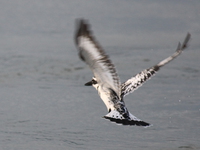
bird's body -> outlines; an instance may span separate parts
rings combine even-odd
[[[179,44],[175,53],[171,56],[165,59],[156,65],[148,69],[146,69],[135,76],[131,78],[125,82],[121,84],[120,80],[118,76],[115,68],[111,61],[104,51],[96,41],[91,32],[89,28],[89,24],[84,20],[82,19],[77,21],[77,30],[75,36],[75,42],[79,50],[79,55],[82,60],[89,66],[92,71],[94,75],[93,79],[89,82],[84,85],[91,85],[97,90],[100,97],[106,105],[108,112],[109,113],[103,117],[119,124],[128,125],[149,126],[150,124],[139,119],[130,113],[126,107],[123,98],[128,94],[134,91],[152,76],[163,66],[175,58],[181,53],[183,49],[185,49],[190,38],[190,34],[187,35],[183,44]]]

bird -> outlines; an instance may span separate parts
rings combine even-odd
[[[93,86],[97,91],[100,97],[106,106],[107,108],[108,114],[102,117],[120,125],[140,126],[147,127],[151,126],[151,124],[140,119],[131,114],[127,108],[124,101],[124,97],[129,94],[135,91],[139,87],[141,86],[154,75],[158,72],[159,69],[174,59],[182,53],[182,51],[188,47],[188,43],[192,34],[188,32],[182,45],[179,41],[176,51],[172,55],[161,61],[157,64],[149,68],[144,70],[122,83],[121,83],[115,67],[109,57],[94,36],[92,30],[90,29],[90,25],[86,19],[80,18],[82,19],[76,19],[76,26],[74,40],[75,38],[75,44],[78,50],[78,54],[81,60],[87,64],[93,73],[93,77],[91,81],[85,83],[85,86]]]

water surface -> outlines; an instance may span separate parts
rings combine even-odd
[[[149,2],[141,1],[86,1],[56,1],[50,0],[46,1],[15,1],[9,1],[1,2],[0,9],[0,35],[0,148],[6,150],[39,150],[43,149],[54,150],[62,150],[66,149],[73,150],[82,149],[93,150],[114,150],[118,149],[153,150],[200,150],[199,138],[200,110],[199,92],[200,94],[200,54],[199,47],[200,29],[199,12],[200,3],[196,1],[189,2],[185,1],[176,2],[172,1],[153,1]],[[95,90],[91,87],[83,87],[84,83],[90,80],[92,76],[91,72],[85,64],[79,60],[73,39],[75,19],[83,17],[89,19],[96,36],[115,64],[122,82],[144,69],[150,67],[174,52],[179,41],[183,40],[188,30],[192,35],[192,40],[189,48],[178,58],[166,66],[154,77],[147,83],[136,91],[125,98],[128,109],[137,117],[154,125],[148,128],[129,126],[120,126],[101,118],[107,113],[106,108]]]

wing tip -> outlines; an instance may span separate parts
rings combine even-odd
[[[191,38],[191,34],[188,32],[182,45],[182,49],[184,49],[188,47],[188,44]]]
[[[179,41],[178,46],[176,51],[178,51],[176,52],[182,51],[187,48],[188,48],[191,37],[191,34],[188,32],[185,38],[183,43],[181,44]]]
[[[75,37],[77,40],[78,37],[83,35],[88,36],[90,33],[90,29],[89,31],[90,26],[88,22],[88,20],[82,18],[80,19],[76,19],[75,23],[76,21],[76,33]]]

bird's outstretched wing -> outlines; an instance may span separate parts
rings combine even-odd
[[[134,91],[139,87],[143,85],[143,83],[150,79],[160,68],[168,63],[174,59],[182,53],[182,51],[188,47],[188,43],[190,39],[191,36],[190,33],[188,33],[182,45],[181,45],[180,41],[179,43],[175,53],[172,55],[163,60],[154,66],[144,70],[135,76],[126,81],[127,82],[122,83],[121,88],[121,97],[123,97]]]
[[[77,20],[77,30],[75,34],[75,42],[79,50],[79,55],[82,60],[89,66],[97,80],[98,84],[104,84],[104,87],[111,88],[117,93],[120,98],[121,92],[120,84],[121,86],[121,84],[115,68],[111,61],[99,44],[98,44],[89,28],[89,25],[86,20],[82,19],[79,20]]]

